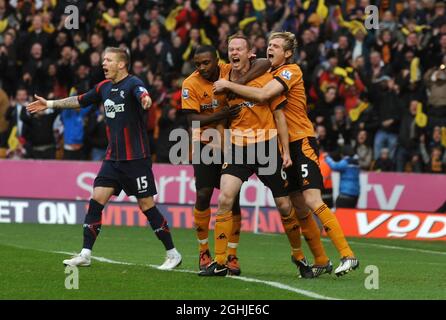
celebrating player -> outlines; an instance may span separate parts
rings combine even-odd
[[[213,153],[219,153],[219,158],[224,159],[219,145],[200,134],[208,128],[216,128],[228,119],[236,116],[241,108],[219,108],[213,99],[212,87],[213,82],[226,75],[230,70],[230,64],[219,64],[216,49],[211,46],[205,45],[197,48],[194,55],[194,60],[197,70],[184,80],[182,88],[182,109],[187,112],[190,122],[198,120],[201,127],[199,137],[200,148],[193,152],[199,152],[205,145],[213,144]],[[193,164],[194,170],[196,190],[196,201],[194,209],[194,220],[199,246],[199,267],[202,271],[212,260],[208,245],[208,239],[210,216],[210,203],[214,188],[220,188],[221,163],[205,164],[201,162]],[[237,248],[239,241],[241,225],[241,218],[239,202],[239,196],[237,196],[232,208],[233,218],[233,225],[228,244],[228,255],[226,263],[231,275],[240,275],[241,271],[237,254]],[[270,62],[265,59],[258,59],[244,78],[239,79],[239,83],[244,83],[266,72],[270,67]],[[193,134],[193,139],[197,138]]]
[[[228,89],[248,99],[262,102],[285,93],[288,101],[284,111],[288,124],[290,137],[290,147],[293,164],[287,171],[287,176],[289,181],[288,190],[294,206],[297,212],[305,237],[309,239],[309,244],[316,257],[316,261],[312,272],[317,276],[326,272],[331,272],[332,268],[331,263],[326,256],[320,243],[320,236],[312,217],[311,212],[317,215],[321,221],[325,230],[340,254],[342,260],[334,273],[339,276],[359,267],[359,262],[351,249],[335,216],[322,200],[321,191],[323,187],[318,158],[318,149],[313,126],[307,115],[306,99],[301,70],[293,61],[295,51],[297,44],[294,34],[287,32],[277,32],[270,35],[268,46],[268,57],[272,64],[271,74],[275,77],[261,88],[256,88],[238,85],[223,79],[214,84],[216,93]]]
[[[283,95],[270,102],[256,104],[241,98],[221,100],[220,104],[228,104],[232,108],[242,107],[237,117],[232,120],[230,125],[231,133],[232,152],[230,162],[223,165],[217,215],[214,234],[215,246],[215,260],[198,274],[202,276],[225,276],[228,272],[226,262],[226,251],[228,240],[232,227],[233,219],[231,210],[234,200],[242,185],[254,172],[264,184],[271,189],[275,201],[281,215],[286,232],[293,250],[301,250],[300,243],[300,234],[295,233],[299,230],[296,217],[285,187],[286,182],[282,173],[282,165],[287,166],[291,164],[288,147],[288,132],[285,117],[280,109],[287,103]],[[250,67],[249,56],[251,51],[251,47],[247,38],[241,35],[236,35],[230,38],[228,48],[232,71],[226,77],[233,81],[248,71]],[[267,73],[249,82],[247,86],[262,87],[272,79],[271,74]],[[277,134],[281,142],[283,148],[282,157],[277,146]],[[307,269],[306,277],[312,277],[312,272],[303,258]],[[254,162],[249,161],[251,151],[255,151]],[[272,173],[266,174],[264,170],[272,166]],[[262,148],[267,159],[265,163],[260,151]],[[243,159],[239,159],[238,155],[242,155]]]

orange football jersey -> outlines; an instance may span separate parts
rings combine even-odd
[[[208,81],[201,76],[198,71],[196,71],[183,81],[182,88],[182,109],[187,110],[193,110],[201,114],[207,114],[209,115],[220,110],[217,100],[213,98],[213,83]],[[225,77],[231,69],[230,64],[220,64],[220,78]],[[216,128],[217,123],[201,127],[198,133],[200,135],[200,139],[204,142],[208,142],[207,139],[201,139],[201,133],[208,128]],[[197,133],[193,132],[193,140],[198,139]]]
[[[228,100],[223,95],[223,99],[217,98],[219,101],[219,105],[223,105],[227,104],[231,107],[241,105],[242,109],[236,118],[232,119],[230,124],[231,134],[231,142],[237,145],[244,145],[268,140],[277,135],[277,130],[272,111],[279,107],[283,107],[286,103],[286,99],[284,95],[282,95],[275,98],[270,103],[260,103],[252,102],[238,96],[234,99]],[[266,73],[261,76],[245,84],[248,86],[261,88],[274,78],[270,73]],[[225,77],[229,80],[229,74]]]
[[[290,142],[302,139],[305,137],[314,137],[315,135],[314,129],[312,123],[308,117],[305,91],[301,68],[296,64],[285,64],[278,68],[271,71],[271,73],[277,81],[279,81],[284,87],[287,100],[287,104],[283,111],[286,116],[290,140]]]

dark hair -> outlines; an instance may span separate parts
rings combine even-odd
[[[194,53],[194,55],[202,54],[203,53],[210,52],[214,58],[217,58],[217,52],[216,48],[210,45],[201,45],[197,47]]]

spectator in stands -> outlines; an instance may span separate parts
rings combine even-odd
[[[408,3],[408,8],[407,8],[401,13],[400,18],[400,22],[404,24],[411,20],[415,20],[418,25],[420,25],[426,23],[426,16],[423,10],[419,9],[418,6],[418,1],[414,0],[409,0]]]
[[[50,34],[44,30],[43,20],[41,15],[37,14],[32,17],[32,24],[28,31],[27,37],[22,40],[26,40],[25,41],[22,48],[24,53],[29,53],[32,46],[37,43],[41,45],[41,48],[44,55],[46,55],[49,53],[49,49],[51,38]]]
[[[340,104],[337,98],[337,91],[336,86],[329,86],[323,95],[323,99],[319,99],[316,104],[315,108],[309,112],[310,119],[317,124],[321,124],[326,127],[331,125],[331,116],[334,114],[335,106]]]
[[[9,146],[8,151],[8,157],[21,158],[25,157],[25,150],[24,145],[25,141],[23,137],[24,124],[21,118],[21,114],[26,112],[26,106],[29,102],[28,94],[25,88],[21,87],[17,91],[15,99],[10,106],[5,115],[6,120],[9,122],[9,127],[7,135],[10,139],[12,134],[13,136],[14,134],[15,144],[13,147],[8,141]]]
[[[413,157],[418,150],[418,145],[420,130],[417,125],[415,121],[415,117],[417,113],[417,109],[419,102],[415,100],[410,102],[409,109],[404,111],[401,122],[399,130],[398,141],[398,145],[397,149],[395,163],[396,161],[396,171],[401,172],[405,171],[406,165],[409,160],[414,161]]]
[[[337,147],[335,139],[334,141],[331,136],[327,134],[327,130],[325,126],[321,124],[318,125],[316,125],[316,133],[319,143],[319,144],[325,151],[330,152],[336,151]]]
[[[435,68],[430,69],[425,75],[425,81],[428,88],[430,92],[428,99],[428,109],[427,113],[429,117],[429,122],[431,127],[434,127],[436,125],[446,125],[446,67],[443,63],[442,65]]]
[[[61,111],[61,120],[63,124],[64,128],[63,134],[64,140],[64,147],[63,160],[81,160],[85,159],[84,140],[84,120],[86,116],[90,111],[91,107],[83,108],[79,110],[70,109]]]
[[[335,203],[336,208],[356,208],[356,207],[360,192],[360,187],[359,178],[360,170],[358,161],[358,157],[354,152],[353,148],[347,145],[344,145],[341,150],[342,159],[336,163],[328,154],[325,158],[325,160],[332,170],[340,172],[339,193]]]
[[[376,161],[375,159],[373,166],[372,164],[372,170],[375,171],[382,172],[386,172],[393,171],[394,169],[394,164],[391,158],[390,157],[390,152],[388,148],[383,148],[381,149],[380,150],[379,157]]]
[[[346,115],[344,106],[337,106],[334,111],[334,115],[331,118],[331,126],[330,135],[332,135],[333,139],[336,139],[338,146],[342,146],[345,144],[349,144],[351,140],[351,126],[350,119]]]
[[[389,29],[382,29],[374,45],[374,50],[380,53],[384,65],[391,65],[394,61],[397,54],[397,50],[398,42],[392,35],[392,31]]]
[[[386,76],[378,79],[371,89],[370,99],[374,106],[378,116],[379,125],[378,130],[375,136],[374,145],[374,151],[375,161],[380,155],[380,150],[385,147],[389,149],[390,155],[390,159],[393,159],[396,150],[397,142],[397,134],[399,126],[399,112],[398,89],[393,79]]]
[[[360,169],[365,170],[370,170],[373,158],[373,150],[371,146],[369,145],[368,140],[368,134],[366,130],[362,130],[358,132],[355,145],[355,152],[358,156],[358,161]]]
[[[44,84],[45,84],[48,76],[47,74],[49,62],[48,59],[44,58],[42,46],[40,43],[37,42],[32,45],[30,54],[31,56],[23,68],[23,75],[22,79],[27,88],[28,92],[46,93]]]
[[[53,126],[58,113],[51,109],[32,115],[25,111],[21,113],[21,119],[24,124],[23,132],[26,142],[25,146],[27,158],[38,159],[55,159],[56,153],[56,139]]]
[[[379,82],[377,81],[379,80],[377,79],[382,80],[384,76],[389,76],[387,75],[391,74],[391,70],[390,65],[386,65],[382,59],[381,55],[379,52],[375,51],[371,53],[370,52],[369,62],[370,60],[369,67],[369,68],[366,75],[367,83],[368,88],[371,88],[373,83]]]
[[[430,155],[426,153],[424,148],[422,146],[421,148],[421,152],[424,164],[425,164],[425,172],[432,173],[445,173],[445,165],[442,156],[444,152],[441,147],[436,146],[431,149]]]
[[[12,96],[15,94],[14,90],[19,79],[17,79],[18,66],[17,65],[17,47],[15,41],[15,37],[13,33],[8,31],[4,34],[3,39],[3,44],[0,45],[0,80],[1,86],[6,92],[8,96]]]

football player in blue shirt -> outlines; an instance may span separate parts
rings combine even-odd
[[[130,60],[129,54],[125,49],[110,47],[105,50],[102,64],[106,80],[102,81],[87,93],[58,100],[47,100],[36,95],[36,100],[27,107],[28,112],[34,113],[50,108],[58,109],[83,108],[93,104],[97,105],[103,102],[105,110],[107,134],[109,142],[105,157],[100,170],[94,182],[93,196],[90,203],[83,227],[83,250],[73,258],[62,261],[65,265],[76,266],[89,266],[91,262],[91,250],[101,228],[102,210],[112,195],[117,195],[123,190],[128,194],[136,197],[140,208],[148,220],[157,237],[163,244],[167,252],[166,260],[158,269],[169,270],[179,266],[183,258],[174,246],[172,238],[167,222],[156,206],[153,197],[157,193],[152,168],[147,131],[144,124],[144,111],[151,107],[152,101],[142,81],[138,77],[128,74],[128,67]]]

